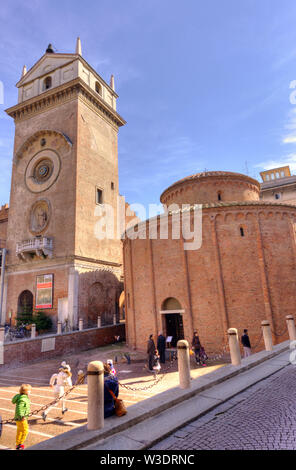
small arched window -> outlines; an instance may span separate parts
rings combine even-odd
[[[52,77],[48,76],[49,77],[46,77],[43,83],[43,90],[46,90],[52,87]]]
[[[222,199],[221,192],[219,191],[217,195],[218,197],[218,201],[221,201]]]
[[[98,83],[100,82],[95,82],[95,89],[97,93],[101,96],[102,96],[102,86]]]
[[[243,238],[244,235],[244,231],[243,227],[240,227],[240,234]]]

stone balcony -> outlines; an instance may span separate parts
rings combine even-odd
[[[53,253],[53,239],[46,237],[36,237],[16,244],[16,253],[19,258],[26,261],[32,259],[33,257],[37,257],[42,259],[47,257],[51,258]]]

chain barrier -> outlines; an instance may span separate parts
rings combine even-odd
[[[177,359],[177,354],[175,353],[170,361],[170,365],[165,369],[164,368],[161,374],[157,376],[157,372],[156,374],[155,372],[154,383],[148,386],[142,387],[131,387],[127,385],[120,382],[118,383],[121,387],[131,391],[145,391],[150,389],[158,384],[164,378],[166,374],[172,367],[174,363]]]
[[[255,351],[259,346],[263,338],[263,331],[261,327],[261,332],[260,337],[258,341],[255,346],[252,346],[251,349],[253,351]]]
[[[220,359],[225,356],[227,349],[229,349],[229,344],[227,343],[229,342],[225,343],[222,349],[222,352],[217,354],[213,356],[208,356],[206,360],[205,358],[205,362],[212,362]]]
[[[28,418],[34,416],[50,407],[55,405],[57,403],[62,399],[69,395],[77,386],[82,384],[84,381],[86,374],[84,374],[79,377],[74,385],[67,390],[62,396],[57,398],[51,402],[32,412],[28,415],[25,417]],[[15,418],[10,418],[12,419],[4,420],[0,423],[3,425],[12,423],[16,421]]]
[[[278,337],[280,337],[284,335],[288,330],[287,325],[285,329],[282,333],[277,333],[271,329],[272,334],[273,334]]]

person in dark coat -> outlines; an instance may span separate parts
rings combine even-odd
[[[194,335],[192,341],[192,348],[195,354],[195,359],[197,364],[202,364],[201,353],[201,344],[197,333],[195,330]]]
[[[153,335],[151,334],[149,337],[149,339],[147,345],[148,363],[148,367],[150,371],[153,371],[154,359],[156,349],[155,344],[153,339]]]
[[[115,405],[114,400],[112,396],[109,391],[110,390],[114,393],[117,398],[119,394],[119,386],[117,377],[111,374],[111,369],[109,365],[104,363],[104,418],[110,417],[111,416],[115,413],[115,409],[114,407]]]
[[[243,346],[244,352],[244,358],[245,358],[251,355],[251,346],[248,334],[248,330],[246,329],[244,329],[244,335],[242,335],[241,340]]]
[[[166,341],[165,337],[162,334],[162,332],[160,332],[157,341],[157,347],[159,354],[161,363],[165,363],[165,357]]]

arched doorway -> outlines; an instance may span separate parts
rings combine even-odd
[[[177,299],[173,298],[167,298],[163,303],[161,312],[164,316],[164,320],[163,324],[165,328],[166,333],[166,337],[172,337],[171,344],[172,347],[176,347],[177,343],[180,339],[184,339],[184,334],[183,319],[182,315],[183,311],[181,305]]]
[[[18,300],[17,317],[25,324],[27,319],[29,323],[30,323],[32,319],[33,307],[33,296],[32,292],[28,290],[23,290],[19,296]]]

